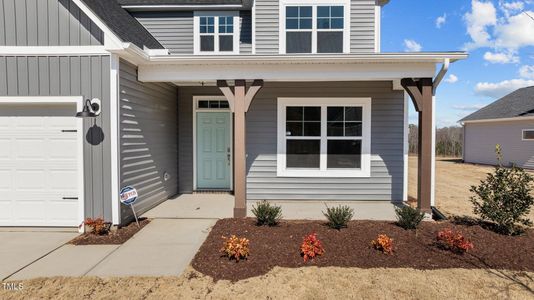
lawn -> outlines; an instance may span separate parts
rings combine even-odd
[[[478,185],[488,172],[493,172],[494,167],[490,166],[469,164],[462,163],[460,159],[456,158],[448,158],[438,157],[436,160],[436,207],[441,211],[448,216],[456,215],[459,216],[474,216],[469,198],[471,195],[469,189],[471,185]],[[410,155],[409,162],[409,197],[413,202],[416,198],[417,180],[417,158]],[[529,217],[534,222],[534,210],[531,210]]]
[[[534,273],[499,271],[477,269],[473,270],[459,269],[420,270],[402,268],[398,269],[385,269],[381,268],[367,269],[331,267],[320,268],[310,267],[296,269],[276,267],[265,275],[233,283],[223,280],[215,282],[210,278],[190,269],[179,277],[154,277],[146,278],[132,277],[103,279],[99,278],[55,278],[31,280],[24,282],[23,290],[18,292],[8,292],[0,290],[0,299],[160,299],[347,299],[471,299],[531,299],[534,295]]]

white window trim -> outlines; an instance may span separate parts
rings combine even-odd
[[[280,0],[279,5],[279,54],[286,54],[286,6],[312,6],[312,52],[309,54],[317,54],[317,6],[344,6],[344,17],[343,40],[343,53],[347,54],[350,53],[350,13],[351,9],[350,0],[331,0],[327,2],[318,2],[311,0]],[[328,29],[319,31],[339,31],[337,30],[331,30]],[[328,53],[320,53],[324,55]]]
[[[534,131],[534,129],[523,129],[522,132],[522,141],[530,141],[530,142],[534,141],[534,139],[527,139],[523,138],[525,137],[525,131]]]
[[[239,54],[240,23],[239,11],[194,11],[194,55],[232,55]],[[233,51],[219,51],[219,44],[218,40],[219,34],[219,26],[218,21],[219,16],[233,16]],[[214,51],[200,51],[200,17],[210,17],[210,16],[214,17],[214,24],[215,32],[213,33],[214,37]]]
[[[371,171],[371,98],[278,98],[277,105],[277,138],[278,142],[277,149],[277,176],[284,177],[370,177]],[[331,106],[361,106],[363,110],[362,115],[362,144],[361,169],[327,169],[327,144],[328,138],[326,135],[327,126],[326,117],[326,107]],[[286,169],[286,110],[287,106],[321,106],[321,136],[320,169]],[[353,139],[347,137],[343,139]]]

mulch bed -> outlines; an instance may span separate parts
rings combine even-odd
[[[133,222],[125,226],[113,231],[111,231],[106,235],[97,235],[87,232],[75,238],[68,243],[78,245],[102,245],[109,244],[111,245],[122,244],[128,240],[145,226],[150,223],[150,219],[144,219],[140,218],[139,223],[140,227],[138,227],[136,222]]]
[[[522,235],[509,237],[498,234],[476,225],[459,225],[448,222],[423,222],[417,232],[405,230],[397,226],[392,222],[368,221],[352,221],[347,228],[339,230],[330,229],[322,221],[284,221],[277,227],[256,227],[254,218],[244,219],[224,219],[217,222],[191,264],[196,270],[217,280],[228,280],[235,281],[265,274],[276,266],[294,268],[308,266],[325,266],[369,268],[404,268],[427,269],[452,268],[483,268],[534,271],[534,230],[530,229]],[[460,231],[474,243],[474,249],[463,255],[458,255],[435,246],[436,233],[443,228],[453,228]],[[229,236],[233,234],[250,239],[250,255],[248,259],[237,262],[221,256],[222,236]],[[318,238],[322,241],[325,251],[324,255],[305,263],[301,257],[299,248],[304,236],[313,232],[317,233]],[[370,242],[379,234],[386,234],[394,240],[394,255],[386,255],[370,247]]]

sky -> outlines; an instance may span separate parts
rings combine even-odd
[[[381,52],[446,51],[468,51],[469,59],[452,63],[445,79],[438,88],[436,96],[436,121],[438,127],[458,125],[457,121],[480,108],[519,88],[534,85],[534,0],[391,0],[382,10]],[[417,123],[417,117],[412,107],[410,115],[410,123]]]

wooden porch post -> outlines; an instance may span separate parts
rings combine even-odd
[[[234,196],[235,200],[234,207],[234,217],[246,217],[247,210],[246,203],[246,114],[254,97],[263,85],[263,80],[255,80],[251,87],[246,92],[246,84],[245,80],[235,80],[235,84],[233,92],[225,80],[218,80],[217,84],[219,88],[229,101],[229,105],[234,116],[234,128],[233,132],[234,154],[234,170],[233,174],[234,178]]]
[[[433,83],[432,78],[423,78],[416,81],[411,78],[405,78],[401,80],[401,84],[406,91],[410,96],[418,113],[418,182],[417,195],[418,207],[422,212],[431,213],[432,192],[433,186],[432,180],[434,171],[432,162],[433,156],[433,124]]]

